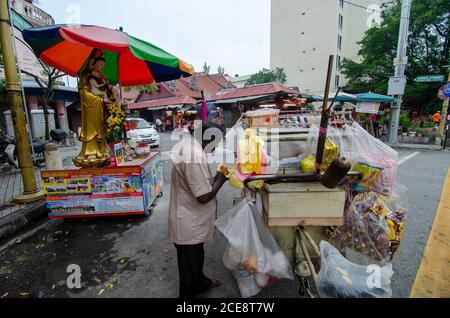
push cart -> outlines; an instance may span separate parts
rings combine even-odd
[[[327,189],[320,182],[320,174],[293,174],[285,171],[286,174],[257,176],[248,179],[244,182],[245,188],[242,195],[246,198],[253,197],[257,194],[262,198],[262,214],[266,224],[290,263],[294,265],[294,272],[300,283],[299,295],[303,297],[318,297],[316,283],[318,268],[320,268],[320,250],[318,246],[319,242],[329,240],[328,231],[331,227],[344,225],[344,211],[346,199],[346,193],[339,189]],[[361,173],[348,173],[346,179],[348,185],[361,179]],[[265,185],[263,189],[259,190],[252,189],[249,185],[256,181],[264,181]]]

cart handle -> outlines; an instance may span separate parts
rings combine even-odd
[[[291,183],[300,183],[319,182],[321,178],[321,174],[293,174],[291,175],[263,175],[251,177],[244,181],[244,186],[248,188],[250,183],[256,181],[263,181],[268,184]],[[363,178],[363,174],[359,172],[351,172],[345,177],[358,177],[353,183],[359,182]]]

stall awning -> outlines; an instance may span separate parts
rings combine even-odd
[[[51,100],[56,101],[64,101],[73,103],[79,100],[79,93],[77,88],[60,85],[56,85],[54,88],[53,93]],[[34,81],[25,80],[23,82],[23,86],[25,93],[25,95],[30,96],[35,96],[39,97],[43,96],[43,91],[38,84]]]
[[[195,105],[198,101],[189,96],[176,96],[172,97],[164,98],[137,103],[129,104],[128,107],[131,110],[142,109],[153,110],[157,110],[169,108],[176,108],[180,105]]]
[[[396,100],[395,99],[389,96],[377,94],[370,92],[369,93],[357,94],[356,94],[358,103],[359,102],[369,102],[384,103],[393,102]]]
[[[258,95],[260,96],[255,96],[239,98],[226,99],[222,100],[215,101],[214,103],[218,105],[221,104],[231,104],[238,103],[253,102],[257,102],[266,100],[271,99],[275,99],[276,95]]]
[[[225,100],[240,99],[249,97],[253,97],[283,93],[289,95],[302,95],[299,91],[289,88],[281,84],[277,83],[268,83],[270,84],[255,85],[242,88],[237,88],[233,89],[223,90],[211,96],[209,99],[210,102],[217,101]]]

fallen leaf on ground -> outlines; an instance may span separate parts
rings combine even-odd
[[[105,289],[101,289],[103,290],[100,290],[98,294],[99,296],[104,293]]]
[[[114,286],[111,282],[108,286],[109,289],[112,289]]]
[[[6,293],[0,297],[0,298],[4,298],[8,296],[9,293],[8,292]]]
[[[29,295],[29,293],[27,292],[20,292],[20,295],[24,297]]]
[[[120,261],[121,264],[125,263],[125,261],[126,260],[122,259]]]
[[[15,242],[15,244],[20,244],[21,242],[20,238],[19,240],[18,238]]]
[[[53,291],[56,287],[56,284],[53,284],[52,289]]]

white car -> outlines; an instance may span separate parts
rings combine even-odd
[[[149,144],[151,148],[156,148],[160,146],[160,137],[157,131],[153,127],[152,125],[145,120],[140,118],[129,118],[125,120],[129,123],[131,129],[127,135],[129,142],[130,146],[134,149],[136,149],[140,143],[144,143]]]

